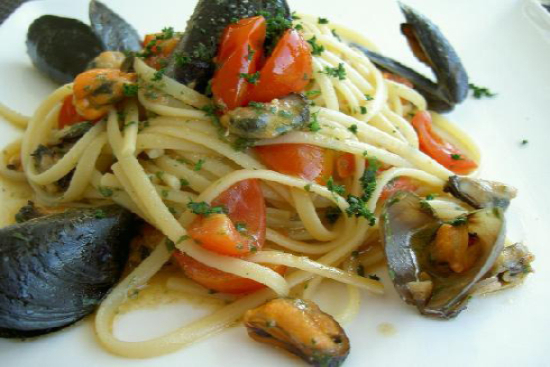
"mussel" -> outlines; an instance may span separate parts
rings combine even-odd
[[[228,128],[231,133],[244,138],[253,139],[264,139],[273,138],[288,132],[302,127],[309,122],[310,118],[309,104],[307,100],[303,95],[297,94],[292,94],[285,97],[274,100],[268,103],[260,103],[252,102],[246,107],[240,107],[230,111],[221,118],[221,123]]]
[[[446,112],[452,110],[456,104],[461,103],[468,95],[468,76],[456,52],[437,26],[426,17],[403,3],[399,4],[407,22],[401,25],[401,30],[407,39],[410,47],[417,58],[431,68],[435,75],[437,81],[436,83],[408,67],[394,60],[367,49],[360,45],[352,44],[363,52],[371,61],[383,69],[408,79],[414,86],[427,100],[429,109],[439,112]]]
[[[473,287],[490,271],[502,251],[505,237],[505,223],[502,207],[490,207],[472,212],[466,216],[460,217],[449,223],[445,223],[435,216],[429,205],[425,205],[419,197],[411,193],[399,192],[387,201],[381,216],[381,228],[390,275],[397,291],[403,300],[417,307],[422,314],[438,318],[453,318],[465,308]]]
[[[203,93],[215,70],[214,58],[216,54],[223,30],[230,24],[236,20],[261,14],[268,18],[271,25],[268,31],[267,43],[272,42],[272,38],[277,38],[286,28],[282,25],[291,23],[291,14],[286,0],[199,0],[193,14],[189,20],[184,34],[179,43],[176,47],[166,69],[165,75],[172,77],[182,83],[190,86]],[[185,63],[180,62],[184,56]]]
[[[94,311],[96,307],[121,275],[128,257],[129,243],[134,234],[136,217],[124,208],[116,205],[95,208],[73,209],[62,213],[37,217],[17,224],[0,229],[0,257],[2,264],[0,268],[0,337],[15,338],[23,338],[41,335],[71,325]],[[32,213],[31,218],[42,214]]]
[[[470,205],[474,208],[478,209],[495,206],[507,210],[511,200],[516,197],[517,193],[516,189],[503,183],[497,182],[458,176],[453,176],[449,178],[444,190],[449,192],[454,196]]]
[[[340,325],[329,315],[325,313],[312,301],[292,298],[279,298],[270,301],[260,307],[245,312],[244,322],[250,336],[256,341],[277,346],[299,356],[312,366],[333,367],[340,366],[348,356],[350,349],[349,339]]]
[[[107,50],[126,51],[137,51],[141,49],[141,43],[140,38],[135,29],[123,20],[115,13],[103,4],[96,0],[92,0],[90,4],[90,15],[91,27],[76,19],[47,15],[38,18],[29,26],[26,43],[28,54],[36,68],[54,81],[61,84],[72,82],[77,75],[87,69],[90,62],[103,51]]]

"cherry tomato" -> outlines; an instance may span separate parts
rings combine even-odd
[[[261,289],[266,286],[250,279],[244,278],[209,267],[187,255],[180,252],[177,252],[173,255],[185,272],[186,276],[203,286],[209,289],[219,292],[233,294],[237,294],[250,293]],[[265,265],[283,276],[287,267],[280,265]]]
[[[77,110],[73,103],[73,94],[66,96],[63,103],[59,113],[58,120],[58,127],[61,129],[65,127],[79,122],[86,121],[86,118],[78,114]]]
[[[355,170],[355,156],[349,153],[345,153],[341,155],[336,159],[336,170],[340,178],[344,179],[352,176]]]
[[[265,65],[261,68],[259,81],[251,90],[249,96],[249,101],[264,102],[269,102],[277,98],[282,97],[294,92],[299,92],[303,90],[311,78],[312,70],[312,58],[310,49],[307,43],[299,32],[293,29],[288,29],[277,44],[271,55],[267,60]]]
[[[413,88],[414,87],[411,81],[408,79],[402,76],[388,72],[383,72],[383,75],[385,79],[393,81],[397,83],[399,83],[409,87],[409,88]]]
[[[212,90],[216,103],[224,109],[229,110],[245,105],[247,102],[247,95],[251,84],[249,82],[256,72],[259,67],[259,63],[263,56],[263,44],[265,40],[266,30],[266,20],[261,16],[243,19],[236,23],[228,26],[224,32],[217,58],[217,62],[219,67],[214,76],[212,83]],[[248,80],[243,75],[248,75]]]
[[[334,156],[333,151],[321,147],[305,144],[277,144],[273,145],[260,146],[253,148],[261,160],[267,167],[278,172],[299,177],[308,181],[315,181],[322,184],[332,175]]]
[[[477,163],[467,157],[455,146],[449,142],[445,141],[437,134],[432,129],[432,122],[431,115],[426,111],[418,111],[412,120],[412,124],[418,134],[420,146],[420,150],[427,154],[439,163],[457,174],[469,174],[478,167]]]
[[[207,217],[198,216],[188,229],[189,235],[207,249],[227,256],[242,256],[261,249],[265,241],[266,221],[266,214],[265,203],[259,182],[255,179],[241,181],[219,195],[210,205],[217,206],[223,206],[228,209],[228,214],[211,215]]]
[[[418,187],[410,178],[406,177],[398,177],[387,184],[384,188],[380,196],[379,200],[384,201],[386,200],[394,194],[399,191],[411,192],[415,192],[418,188]]]

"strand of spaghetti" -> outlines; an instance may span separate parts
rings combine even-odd
[[[291,194],[295,203],[295,206],[303,224],[306,229],[316,240],[323,241],[331,241],[338,237],[338,233],[327,230],[325,226],[322,223],[310,197],[309,194],[302,189],[291,189]]]
[[[376,294],[383,294],[383,287],[381,283],[371,279],[358,276],[344,271],[340,269],[322,264],[314,261],[304,256],[299,257],[294,255],[277,251],[260,251],[253,255],[247,257],[247,260],[254,262],[283,265],[301,270],[346,284],[350,284],[369,291]]]
[[[187,118],[198,119],[206,121],[210,118],[202,111],[190,108],[168,106],[153,102],[146,96],[146,92],[138,91],[138,97],[140,102],[146,109],[163,116],[173,117],[180,118]]]
[[[188,152],[193,152],[207,154],[212,154],[211,150],[203,146],[184,140],[165,135],[154,133],[142,132],[137,137],[136,150],[140,151],[150,149],[167,149]]]
[[[193,170],[188,168],[185,163],[181,163],[176,160],[169,158],[166,156],[162,156],[155,161],[161,169],[181,179],[187,180],[187,182],[190,188],[197,192],[201,192],[207,188],[211,183],[211,182],[203,177]]]
[[[369,121],[369,125],[374,127],[382,132],[386,133],[389,136],[399,140],[403,142],[407,142],[405,137],[400,130],[396,129],[396,128],[383,113],[379,113],[381,114],[376,115]]]
[[[104,123],[100,122],[93,126],[63,157],[47,170],[37,174],[35,166],[31,164],[27,165],[25,171],[29,180],[38,185],[46,185],[57,181],[68,174],[77,164],[79,160],[87,148],[104,130]]]
[[[92,143],[90,143],[82,155],[77,164],[69,186],[68,188],[57,201],[59,203],[66,203],[80,199],[84,192],[88,187],[90,181],[98,158],[104,146],[107,142],[107,138],[105,133],[101,133]]]
[[[481,162],[481,153],[478,144],[476,144],[474,140],[461,129],[457,126],[449,121],[441,115],[434,112],[430,112],[434,126],[445,131],[458,140],[459,143],[464,146],[466,154],[477,163]],[[476,172],[472,173],[473,176]]]
[[[326,253],[331,250],[338,246],[342,243],[342,240],[339,238],[331,242],[324,243],[322,244],[306,243],[291,239],[270,228],[268,228],[266,232],[266,239],[282,247],[298,253],[313,255],[317,255]]]
[[[125,117],[123,129],[124,134],[122,142],[121,155],[134,155],[136,151],[137,139],[138,132],[139,126],[139,114],[138,107],[135,101],[132,101],[126,104],[124,113]]]
[[[315,79],[319,85],[321,91],[321,95],[324,100],[325,106],[330,109],[338,111],[340,108],[337,95],[333,84],[330,79],[327,75],[323,73],[323,68],[320,60],[316,56],[312,60],[313,71],[315,75]]]
[[[8,168],[9,164],[9,160],[13,157],[21,157],[21,145],[22,139],[20,138],[15,140],[3,149],[1,153],[0,170],[0,175],[4,177],[14,181],[23,182],[27,180],[25,173]]]
[[[144,83],[158,87],[174,98],[196,108],[201,108],[211,103],[210,100],[205,96],[188,87],[187,86],[159,73],[154,69],[148,66],[144,61],[137,57],[136,56],[134,63],[134,67],[140,78],[140,84]]]
[[[22,142],[21,154],[23,167],[26,173],[34,165],[28,163],[31,157],[31,155],[36,149],[40,143],[45,141],[48,137],[47,132],[52,129],[52,125],[53,119],[47,119],[47,116],[53,112],[59,111],[61,101],[68,95],[72,93],[72,84],[68,84],[58,88],[41,103],[29,121],[27,128],[25,131]],[[55,117],[57,118],[57,113]]]
[[[404,137],[407,142],[412,146],[417,149],[419,148],[419,143],[418,136],[416,132],[410,123],[401,116],[396,114],[392,111],[385,107],[380,115],[383,116],[394,124],[398,130]]]
[[[19,128],[25,129],[27,127],[30,117],[25,116],[13,110],[1,103],[0,104],[0,115],[13,125]]]

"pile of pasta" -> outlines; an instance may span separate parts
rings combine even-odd
[[[72,84],[60,87],[43,102],[29,120],[23,138],[10,145],[4,152],[4,159],[15,154],[20,154],[24,173],[2,169],[2,175],[31,184],[38,202],[53,206],[115,202],[127,208],[161,231],[181,251],[208,266],[262,283],[267,288],[237,299],[206,316],[159,338],[140,342],[128,342],[115,338],[112,327],[118,309],[135,289],[147,283],[171,258],[171,251],[161,241],[147,258],[130,274],[117,285],[100,306],[95,319],[95,327],[100,341],[110,352],[129,357],[149,357],[171,352],[222,330],[237,321],[246,311],[276,296],[296,295],[310,299],[324,279],[332,279],[346,285],[349,297],[335,317],[345,324],[360,310],[360,290],[378,294],[384,293],[380,281],[357,275],[356,268],[360,264],[367,268],[384,260],[383,249],[377,245],[359,258],[356,251],[366,244],[378,242],[378,224],[361,217],[342,215],[334,225],[327,225],[320,214],[328,207],[337,206],[344,214],[349,205],[345,198],[317,183],[269,170],[248,150],[235,150],[232,138],[221,132],[204,110],[213,102],[200,93],[165,76],[154,82],[156,71],[137,58],[134,66],[139,78],[139,98],[126,100],[122,112],[112,110],[105,119],[97,123],[52,167],[42,172],[37,171],[32,155],[39,145],[45,145],[59,134],[57,120],[63,98],[72,93]],[[390,168],[376,176],[376,188],[367,203],[367,208],[376,215],[380,212],[379,198],[385,185],[398,177],[411,177],[441,195],[429,202],[442,218],[451,218],[466,211],[458,202],[443,193],[443,186],[453,173],[419,150],[418,136],[409,121],[411,113],[427,109],[426,100],[413,89],[385,78],[366,56],[340,39],[352,40],[373,49],[374,45],[356,33],[333,24],[320,24],[312,17],[301,15],[299,21],[306,39],[314,38],[326,51],[313,58],[313,79],[307,89],[321,91],[312,98],[311,114],[318,114],[319,131],[294,131],[274,139],[255,141],[256,145],[301,143],[353,154],[355,158],[355,172],[345,183],[349,193],[358,196],[362,194],[361,179],[368,159],[373,159]],[[267,242],[263,250],[244,258],[226,257],[206,250],[186,236],[186,228],[196,216],[186,208],[190,201],[208,203],[234,184],[245,179],[260,179],[267,206]],[[435,129],[444,137],[463,149],[476,162],[480,161],[479,151],[470,138],[439,115],[432,114]],[[47,188],[74,170],[67,191],[59,193]],[[347,77],[342,80],[322,72],[326,67],[335,68],[342,64]],[[28,121],[3,108],[3,114],[22,126]],[[280,264],[289,268],[283,276],[262,264]],[[138,101],[148,112],[148,119],[140,122]],[[190,280],[179,279],[179,287],[197,288]],[[101,193],[106,187],[110,190],[108,197]],[[200,162],[201,170],[193,169]]]

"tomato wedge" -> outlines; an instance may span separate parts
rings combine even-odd
[[[229,25],[225,30],[222,39],[220,48],[217,57],[217,62],[219,66],[212,81],[212,90],[216,104],[220,105],[224,110],[231,110],[237,107],[244,106],[247,102],[247,96],[251,83],[243,76],[248,74],[248,78],[252,78],[254,73],[258,70],[260,61],[263,56],[263,44],[265,40],[266,32],[266,20],[261,16],[251,17],[253,18],[242,19],[234,24]]]
[[[231,274],[209,267],[185,254],[178,252],[174,254],[175,258],[184,271],[187,277],[193,280],[199,284],[209,289],[219,292],[233,294],[251,293],[261,289],[266,286],[253,280],[241,277]],[[280,265],[265,265],[283,276],[287,267]]]
[[[437,134],[432,129],[432,122],[431,115],[426,111],[418,111],[412,120],[412,124],[418,135],[420,146],[420,150],[427,154],[439,163],[455,173],[464,175],[472,172],[478,167],[477,163],[467,157],[455,146],[449,142],[445,141]]]
[[[154,68],[158,70],[166,66],[168,57],[169,57],[179,42],[181,37],[175,36],[171,38],[165,39],[163,37],[163,33],[157,33],[155,34],[149,34],[145,36],[143,43],[143,47],[147,49],[150,53],[150,56],[148,56],[144,59],[145,63]]]
[[[419,188],[417,184],[412,181],[409,177],[398,177],[388,183],[384,188],[380,196],[379,200],[384,201],[386,200],[394,194],[399,191],[411,192],[415,192]]]
[[[299,177],[308,181],[315,181],[323,185],[332,174],[334,157],[333,151],[321,147],[305,144],[276,144],[256,147],[253,149],[258,155],[263,163],[271,169],[281,173]]]
[[[242,181],[232,186],[212,201],[212,206],[224,206],[229,214],[219,214],[207,216],[198,216],[188,228],[189,235],[206,249],[228,256],[243,256],[261,249],[265,241],[266,221],[266,214],[265,203],[259,182],[255,179]]]
[[[87,120],[86,118],[78,114],[77,110],[73,103],[73,94],[67,96],[64,100],[58,116],[58,126],[60,130],[66,126],[69,126],[73,124]]]
[[[312,58],[310,49],[307,43],[299,32],[293,29],[289,29],[284,34],[276,46],[273,52],[260,71],[260,76],[258,84],[253,86],[249,96],[249,101],[264,102],[269,102],[277,98],[285,96],[291,93],[302,91],[308,83],[311,78],[312,70]]]

